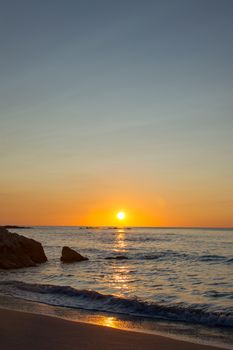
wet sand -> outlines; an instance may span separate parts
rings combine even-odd
[[[117,350],[150,350],[154,349],[163,350],[215,350],[220,348],[186,342],[185,341],[175,340],[161,336],[128,331],[83,323],[69,321],[53,317],[10,310],[0,309],[0,350],[49,350],[53,349],[60,350]]]

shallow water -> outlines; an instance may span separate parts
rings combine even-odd
[[[53,305],[111,313],[115,315],[126,315],[130,317],[141,317],[156,320],[163,320],[212,327],[218,332],[226,332],[226,339],[233,329],[233,230],[182,229],[134,228],[91,228],[69,227],[37,227],[17,232],[42,242],[49,262],[36,267],[11,271],[0,271],[0,289],[1,293]],[[64,244],[70,246],[91,260],[73,264],[64,264],[60,262],[61,248]],[[107,259],[121,255],[128,258],[123,260]]]

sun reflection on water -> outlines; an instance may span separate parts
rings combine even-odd
[[[123,259],[122,260],[118,260],[112,261],[112,273],[110,278],[110,282],[111,288],[113,288],[118,292],[117,294],[121,296],[122,296],[129,293],[130,289],[129,283],[129,271],[130,273],[128,261]],[[116,252],[120,255],[126,255],[127,251],[127,243],[125,239],[125,232],[124,228],[119,228],[116,233],[115,240],[113,248],[113,251]]]
[[[99,319],[99,323],[100,325],[109,327],[113,328],[117,328],[117,323],[118,323],[116,318],[114,317],[100,317]]]
[[[116,289],[123,292],[124,291],[129,290],[128,279],[127,274],[129,273],[129,269],[127,267],[123,266],[118,266],[114,267],[114,270],[112,283]]]
[[[126,249],[126,245],[127,247],[125,240],[125,232],[123,228],[121,228],[117,230],[116,235],[115,243],[113,249],[114,251],[119,252],[124,252]]]

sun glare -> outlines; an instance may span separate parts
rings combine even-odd
[[[120,220],[124,220],[126,216],[124,212],[120,211],[122,212],[118,212],[117,214],[117,218]]]

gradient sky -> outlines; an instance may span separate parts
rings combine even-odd
[[[227,0],[131,0],[118,1],[112,0],[55,0],[51,1],[0,0],[0,154],[1,160],[0,183],[0,224],[63,225],[116,225],[115,213],[119,210],[125,210],[127,215],[126,225],[193,226],[233,226],[233,0]]]

